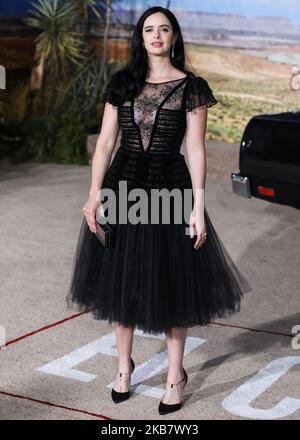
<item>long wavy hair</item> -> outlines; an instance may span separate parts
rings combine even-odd
[[[144,86],[144,83],[147,77],[149,68],[147,51],[143,44],[143,37],[142,33],[145,20],[151,15],[157,12],[163,13],[170,21],[173,31],[178,36],[174,45],[174,57],[170,57],[170,61],[172,65],[188,75],[195,76],[192,72],[186,69],[185,62],[185,52],[181,29],[175,15],[169,9],[159,6],[155,6],[147,9],[140,17],[135,27],[131,41],[131,45],[129,62],[121,69],[114,73],[103,94],[103,98],[110,97],[111,103],[112,101],[117,105],[121,105],[125,100],[130,99],[138,95]]]

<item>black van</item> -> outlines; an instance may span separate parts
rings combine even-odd
[[[247,197],[255,197],[277,203],[284,204],[300,208],[300,111],[258,115],[251,118],[244,131],[240,145],[239,162],[240,171],[231,173],[232,186],[235,193]]]

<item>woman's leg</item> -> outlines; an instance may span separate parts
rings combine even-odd
[[[183,371],[182,366],[184,351],[185,344],[187,332],[187,328],[181,327],[179,328],[174,328],[167,332],[166,333],[166,340],[168,349],[168,353],[169,367],[167,379],[166,389],[166,393],[162,400],[164,404],[165,403],[170,404],[174,404],[180,402],[183,388],[183,384],[178,385],[171,388],[169,384],[176,384],[180,382],[183,378]]]
[[[186,337],[187,333],[187,329],[181,327],[172,329],[166,333],[166,341],[168,349],[168,353],[169,367],[167,381],[171,383],[176,383],[180,381],[183,377],[182,366],[184,350]]]
[[[133,338],[134,328],[128,327],[122,325],[115,321],[115,329],[117,346],[118,356],[118,372],[125,372],[123,373],[131,372],[131,364],[130,360],[132,351],[133,342]],[[119,374],[117,374],[117,379],[115,384],[114,389],[119,392],[123,392],[128,391],[129,387],[129,381],[130,375],[126,374],[120,378]]]

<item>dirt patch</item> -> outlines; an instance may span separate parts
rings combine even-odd
[[[208,74],[218,74],[232,78],[255,81],[260,80],[264,80],[270,78],[285,78],[290,76],[290,66],[272,62],[266,59],[253,56],[244,52],[239,49],[234,50],[225,48],[220,48],[209,50],[206,48],[201,48],[194,46],[189,52],[188,58],[193,60],[192,65],[195,70]]]

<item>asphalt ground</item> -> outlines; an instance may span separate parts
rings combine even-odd
[[[0,420],[6,420],[58,420],[196,420],[215,419],[219,420],[300,419],[300,336],[299,290],[300,282],[300,212],[295,208],[252,198],[246,199],[233,193],[229,173],[237,169],[238,146],[207,142],[208,169],[206,183],[206,207],[217,231],[232,257],[253,288],[243,299],[240,313],[224,320],[213,321],[206,327],[193,327],[188,330],[183,364],[190,378],[184,390],[182,409],[165,417],[158,414],[157,407],[163,395],[167,373],[167,349],[164,335],[154,337],[135,330],[132,356],[137,366],[131,379],[133,393],[130,399],[117,405],[109,398],[117,370],[117,353],[113,328],[107,322],[94,320],[89,312],[81,313],[66,308],[65,297],[69,282],[72,261],[82,216],[81,208],[86,200],[89,188],[91,167],[87,166],[48,164],[31,164],[11,165],[2,161],[0,165],[0,249],[0,293],[1,300],[0,319],[0,333],[2,341],[0,379]]]

